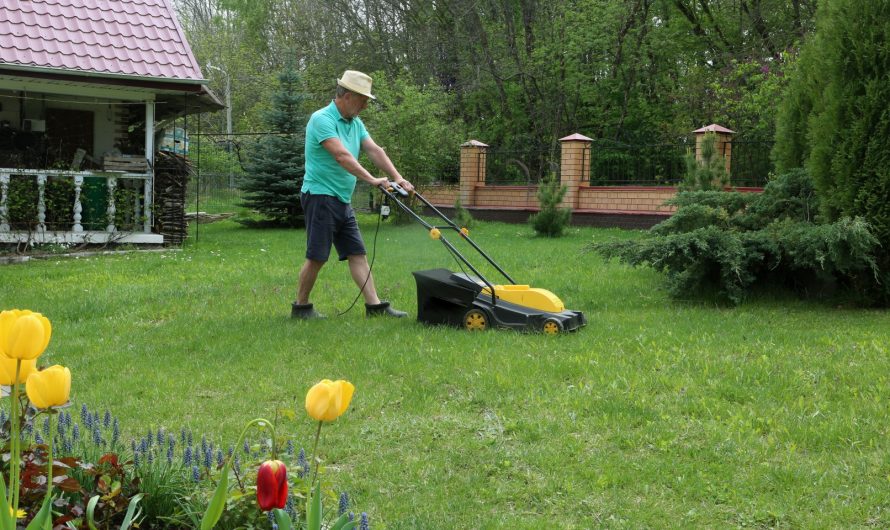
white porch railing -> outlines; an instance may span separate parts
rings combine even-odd
[[[158,244],[163,243],[163,235],[151,233],[152,173],[105,172],[21,169],[0,168],[0,243],[149,243]],[[58,223],[53,227],[47,227],[47,206],[46,187],[49,177],[69,179],[73,182],[74,195],[70,210],[70,222]],[[107,224],[103,230],[85,230],[83,222],[84,207],[82,197],[85,178],[98,177],[105,180],[105,217]],[[11,177],[33,178],[37,189],[36,219],[11,219]],[[115,203],[115,189],[127,180],[140,182],[142,193],[134,198],[133,218],[142,221],[136,226],[123,230],[114,223],[118,207]]]

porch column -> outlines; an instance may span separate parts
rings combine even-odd
[[[486,175],[486,153],[489,146],[475,140],[471,140],[461,145],[459,193],[460,199],[462,206],[467,207],[475,206],[475,198],[473,192],[474,188],[479,185],[484,186]]]
[[[589,183],[590,173],[590,154],[592,139],[577,133],[560,139],[561,145],[560,178],[560,183],[568,189],[560,206],[576,209],[579,205],[579,187]]]
[[[154,101],[146,101],[145,156],[148,163],[148,168],[149,178],[144,181],[144,232],[150,233],[153,225],[153,200],[152,196],[154,180],[154,129],[155,107]]]

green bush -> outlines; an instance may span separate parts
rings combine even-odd
[[[459,227],[466,228],[471,228],[475,221],[471,214],[462,204],[459,197],[455,199],[454,208],[454,221]]]
[[[588,247],[608,258],[615,258],[633,266],[647,265],[667,274],[668,291],[676,298],[715,292],[721,298],[738,304],[755,284],[770,282],[796,289],[816,287],[826,289],[837,283],[858,286],[875,280],[878,270],[874,255],[879,245],[868,223],[861,218],[844,218],[829,224],[813,223],[814,200],[812,184],[804,171],[794,171],[776,178],[759,195],[730,192],[681,192],[671,203],[680,206],[674,216],[653,228],[648,237],[638,241],[609,241]]]
[[[539,187],[537,195],[540,207],[539,213],[530,217],[529,222],[538,235],[550,237],[560,237],[571,219],[571,209],[558,207],[567,190],[555,175],[550,175]]]

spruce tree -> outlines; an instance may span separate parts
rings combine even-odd
[[[247,176],[242,179],[239,186],[244,193],[242,205],[257,211],[264,217],[262,221],[245,221],[246,224],[258,226],[295,227],[305,226],[300,199],[300,194],[304,173],[304,144],[306,116],[302,106],[306,97],[301,91],[299,74],[289,65],[279,76],[279,90],[273,97],[271,108],[264,117],[264,123],[271,134],[263,136],[258,142],[246,166]]]
[[[567,191],[566,187],[562,185],[558,177],[551,174],[545,181],[540,184],[537,195],[539,201],[540,209],[538,213],[530,217],[529,222],[538,235],[550,237],[560,237],[571,220],[571,209],[559,207]]]

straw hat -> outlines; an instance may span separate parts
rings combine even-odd
[[[375,100],[377,98],[371,94],[372,82],[372,78],[362,72],[350,70],[346,70],[338,81],[338,85],[343,87],[351,91],[368,97]]]

